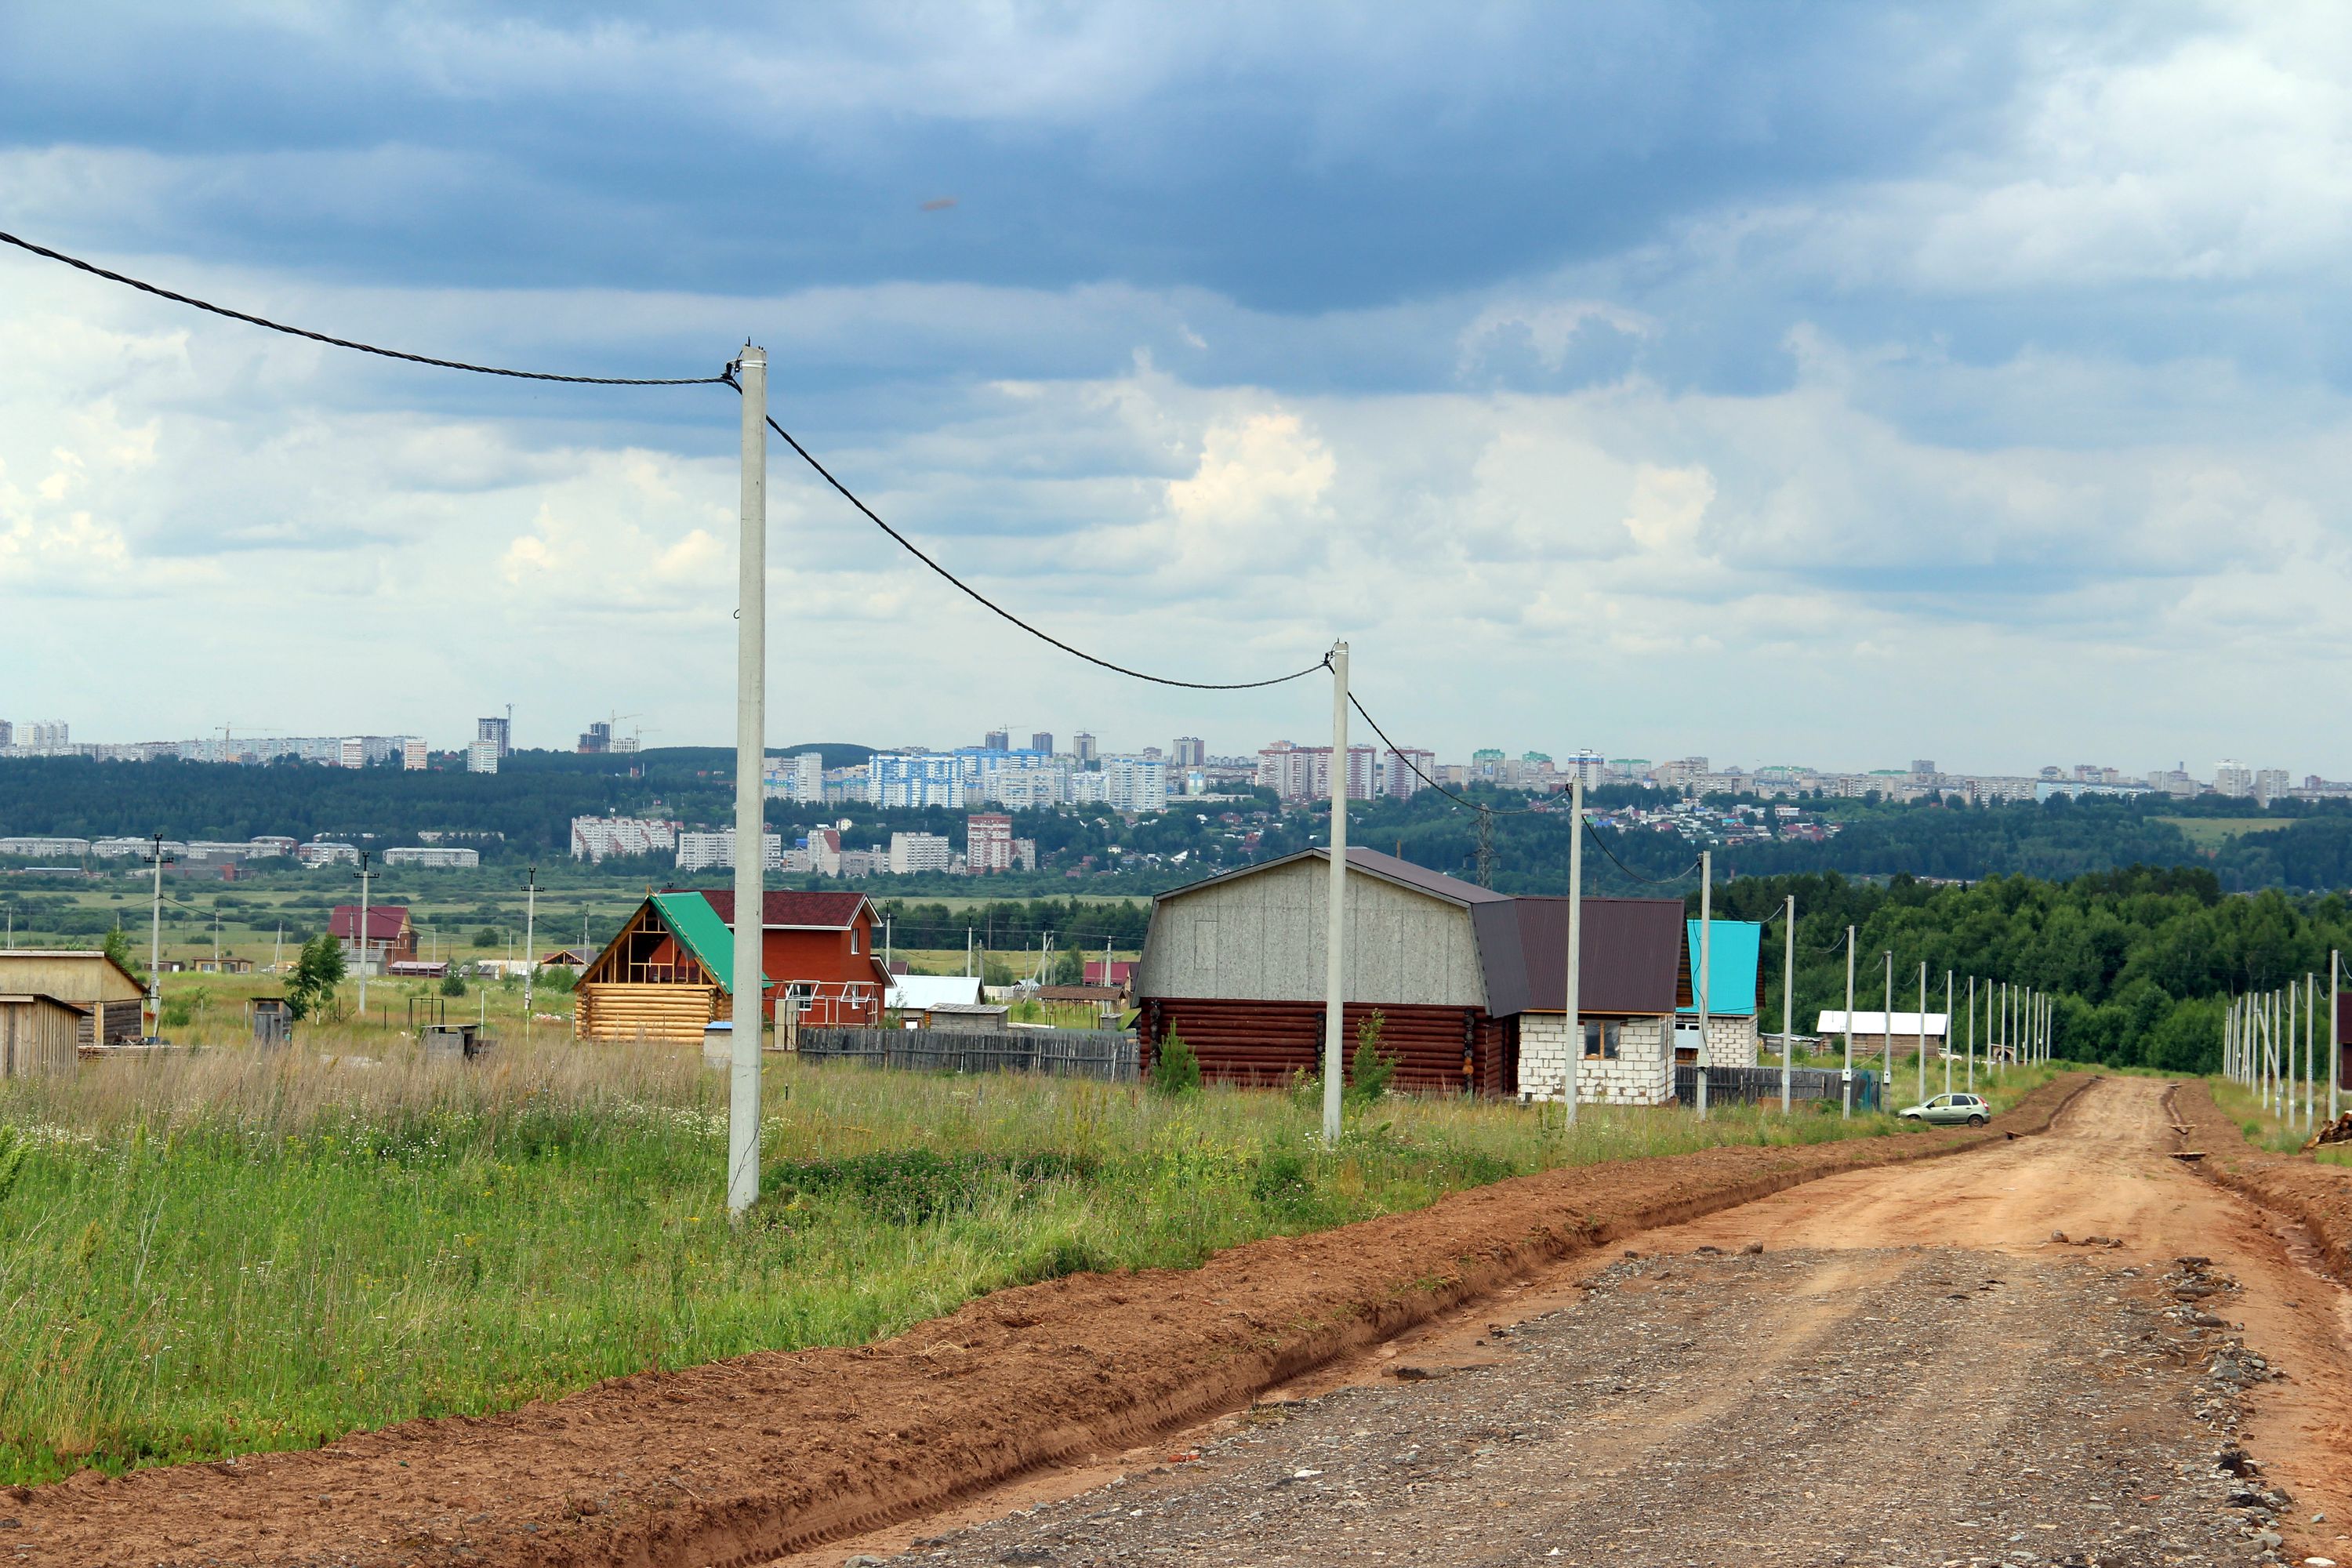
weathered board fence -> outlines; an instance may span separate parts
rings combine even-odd
[[[1708,1068],[1709,1104],[1779,1104],[1782,1070],[1778,1067],[1715,1066]],[[1790,1075],[1791,1100],[1841,1101],[1841,1068],[1792,1068]],[[1875,1110],[1878,1102],[1878,1074],[1857,1067],[1853,1078],[1854,1110]],[[1675,1070],[1675,1097],[1681,1105],[1696,1106],[1697,1068],[1694,1064],[1677,1064]]]
[[[894,1029],[803,1026],[797,1030],[797,1050],[803,1060],[814,1062],[843,1061],[907,1071],[971,1073],[1020,1071],[1124,1082],[1136,1081],[1139,1076],[1137,1036],[1128,1031],[1017,1028],[992,1030]]]

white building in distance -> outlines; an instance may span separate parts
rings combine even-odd
[[[656,819],[582,816],[572,820],[571,857],[597,862],[608,857],[676,853],[679,850],[678,823]],[[485,743],[477,742],[477,750]]]
[[[893,832],[888,851],[888,868],[892,874],[905,875],[929,871],[946,871],[950,868],[953,858],[951,842],[947,836],[919,832]]]
[[[733,827],[715,831],[678,833],[676,838],[677,868],[682,872],[733,866],[736,838]],[[783,851],[781,833],[762,833],[762,864],[769,870],[783,869]]]
[[[383,852],[382,862],[388,867],[400,866],[425,868],[470,868],[479,866],[478,850],[449,847],[419,846],[389,847]]]

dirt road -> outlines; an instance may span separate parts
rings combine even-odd
[[[1463,1321],[1429,1326],[1234,1420],[1100,1468],[1037,1479],[961,1511],[788,1561],[799,1565],[905,1550],[927,1563],[2209,1563],[2352,1558],[2351,1302],[2312,1272],[2302,1239],[2168,1156],[2179,1144],[2159,1082],[2111,1079],[2070,1105],[2051,1134],[1922,1163],[1840,1174],[1637,1239],[1633,1255],[1562,1265]],[[2242,1444],[2256,1466],[2215,1463]]]

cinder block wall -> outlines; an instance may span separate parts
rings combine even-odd
[[[1580,1102],[1650,1105],[1672,1100],[1672,1080],[1662,1018],[1626,1019],[1620,1023],[1619,1056],[1614,1059],[1585,1058],[1580,1063],[1576,1090]],[[1565,1015],[1528,1013],[1520,1016],[1519,1083],[1523,1090],[1540,1100],[1559,1100],[1569,1058]]]

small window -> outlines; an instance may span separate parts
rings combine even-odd
[[[854,926],[850,931],[850,952],[853,957],[859,953],[859,931]]]
[[[1621,1026],[1616,1022],[1587,1021],[1582,1025],[1583,1041],[1582,1054],[1586,1059],[1617,1059],[1619,1053]]]

